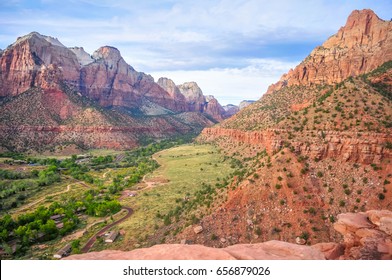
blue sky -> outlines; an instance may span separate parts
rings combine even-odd
[[[312,49],[320,44],[344,25],[349,14],[355,9],[372,8],[380,18],[389,20],[392,14],[392,1],[388,0],[373,1],[355,0],[326,1],[316,0],[311,1],[267,0],[191,0],[150,0],[115,0],[65,0],[61,1],[51,0],[32,1],[22,0],[9,0],[0,2],[0,48],[4,49],[18,37],[34,31],[57,38],[67,47],[82,46],[89,54],[105,44],[117,47],[126,61],[137,70],[151,74],[157,80],[161,75],[172,79],[178,84],[188,81],[197,81],[205,94],[213,94],[223,104],[231,103],[236,104],[245,99],[259,99],[270,84],[277,81],[280,76],[296,65],[309,54]]]

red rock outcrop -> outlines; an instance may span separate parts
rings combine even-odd
[[[345,26],[340,29],[337,34],[332,36],[319,47],[315,48],[308,57],[292,70],[282,76],[279,82],[270,86],[267,93],[270,93],[283,87],[295,85],[326,84],[330,84],[340,82],[350,76],[354,76],[367,73],[386,62],[392,59],[392,22],[382,20],[371,10],[354,10],[348,18]]]
[[[218,100],[213,97],[214,96],[208,95],[210,96],[206,96],[206,102],[202,111],[209,115],[213,117],[214,119],[218,121],[222,121],[226,113],[223,107],[219,104]]]
[[[240,244],[220,249],[207,247],[200,245],[190,245],[170,244],[157,245],[149,248],[139,249],[127,252],[123,251],[107,250],[78,255],[72,255],[64,259],[67,260],[265,260],[321,260],[325,259],[323,254],[319,251],[308,246],[303,246],[274,240],[258,244]]]
[[[177,102],[178,106],[181,111],[189,111],[188,105],[185,97],[180,91],[173,81],[170,79],[162,77],[158,79],[157,84],[170,94],[170,96]]]
[[[79,82],[79,71],[80,67],[76,56],[55,39],[34,32],[17,39],[17,41],[4,51],[0,58],[0,96],[4,97],[17,95],[33,87],[45,87],[47,74],[52,69],[56,69],[56,79],[60,80],[64,79],[73,83]]]
[[[372,210],[367,212],[357,213],[346,213],[338,215],[338,220],[334,225],[335,230],[342,234],[344,238],[343,244],[345,247],[344,255],[339,258],[344,259],[392,259],[392,212],[387,210]]]
[[[373,163],[378,163],[384,158],[392,158],[392,154],[391,150],[385,148],[385,144],[392,141],[392,136],[388,134],[374,133],[362,133],[362,134],[346,132],[326,131],[319,131],[316,136],[307,138],[307,141],[296,141],[292,142],[293,151],[311,158],[319,160],[329,157],[332,158],[341,158],[346,161],[350,161],[364,163],[368,164]],[[204,129],[199,137],[199,141],[214,141],[220,138],[227,138],[241,144],[250,144],[261,149],[265,149],[270,153],[274,153],[278,151],[283,147],[286,137],[287,130],[272,129],[261,131],[244,131],[233,129],[227,129],[216,127]]]

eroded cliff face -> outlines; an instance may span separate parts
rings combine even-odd
[[[33,87],[39,87],[44,89],[56,87],[60,89],[59,82],[64,82],[78,91],[83,95],[97,102],[102,107],[121,107],[129,109],[138,109],[146,103],[153,103],[160,107],[175,113],[186,112],[206,112],[217,120],[222,120],[222,113],[218,101],[211,103],[211,109],[206,109],[207,105],[205,98],[196,83],[189,83],[189,87],[185,87],[186,98],[175,85],[171,85],[168,79],[155,83],[153,77],[142,72],[138,72],[126,63],[116,48],[107,46],[99,48],[91,56],[79,47],[67,48],[56,39],[34,32],[20,38],[2,53],[0,59],[0,97],[15,96]]]
[[[341,28],[338,33],[332,36],[319,47],[315,48],[307,58],[296,67],[281,77],[280,81],[270,86],[267,92],[271,93],[284,87],[295,85],[328,84],[339,82],[349,77],[367,73],[386,62],[392,59],[392,22],[381,20],[372,10],[355,10],[348,18],[345,26]]]
[[[347,132],[343,133],[334,131],[317,131],[313,137],[307,137],[305,141],[291,141],[292,150],[297,153],[315,159],[320,160],[326,158],[339,158],[343,160],[368,164],[374,163],[379,164],[383,158],[392,158],[392,150],[385,148],[386,143],[392,141],[392,135],[388,134],[374,133],[353,133]],[[284,146],[287,141],[290,131],[284,130],[274,129],[262,131],[242,131],[233,129],[215,128],[205,128],[199,137],[199,141],[218,141],[221,139],[226,138],[241,144],[249,144],[260,149],[266,149],[269,154],[273,154],[279,152]]]
[[[0,96],[4,97],[9,96],[15,96],[33,87],[44,87],[52,81],[46,79],[49,72],[56,81],[64,79],[72,83],[77,83],[79,80],[79,63],[75,55],[53,38],[41,35],[34,32],[20,38],[12,45],[4,51],[0,59]],[[56,68],[55,72],[51,71]]]
[[[205,96],[200,88],[196,82],[189,82],[176,86],[172,80],[165,78],[160,78],[157,83],[164,89],[172,96],[181,101],[181,104],[184,104],[185,111],[205,113],[210,116],[217,121],[222,121],[227,115],[223,107],[219,103],[217,99],[210,95]]]

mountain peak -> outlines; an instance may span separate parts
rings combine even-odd
[[[287,86],[298,85],[323,84],[331,84],[340,82],[351,76],[355,76],[369,72],[386,62],[392,59],[392,22],[380,19],[372,10],[366,9],[353,11],[348,18],[345,26],[341,27],[337,33],[333,35],[320,46],[315,48],[307,58],[303,61],[294,69],[283,75],[279,82],[270,86],[267,92],[267,94]]]
[[[44,40],[49,43],[55,46],[64,47],[65,47],[58,39],[53,37],[42,35],[39,33],[35,31],[32,32],[28,34],[17,38],[16,42],[13,44],[11,45],[14,46],[23,42],[29,40],[29,41],[34,39],[39,40]]]
[[[102,59],[114,61],[118,61],[123,58],[122,57],[119,50],[117,48],[110,46],[105,46],[101,47],[93,53],[93,58],[96,59]]]
[[[373,10],[369,9],[364,9],[362,10],[355,10],[350,14],[348,18],[345,26],[349,28],[351,28],[358,25],[358,23],[363,23],[361,24],[371,21],[380,21],[381,19],[375,14]]]

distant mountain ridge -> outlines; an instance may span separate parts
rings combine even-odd
[[[19,38],[6,49],[0,52],[0,129],[4,135],[1,145],[7,149],[26,150],[60,145],[64,143],[72,143],[80,147],[101,148],[99,147],[126,148],[135,146],[142,139],[157,139],[189,133],[195,133],[229,116],[213,96],[204,96],[201,90],[195,82],[178,85],[166,78],[160,78],[156,83],[152,76],[137,71],[125,62],[118,49],[108,46],[101,47],[90,56],[82,47],[67,48],[56,38],[33,32]],[[100,127],[104,126],[106,131],[117,131],[122,136],[110,137],[102,136],[105,140],[88,141],[83,135],[83,131],[79,129],[78,136],[64,137],[65,134],[72,134],[72,128],[80,125],[89,127],[86,131],[96,131],[99,135]],[[30,142],[19,137],[33,136]],[[78,117],[85,114],[85,121]],[[21,110],[25,112],[25,116],[20,115]],[[97,138],[92,133],[89,138]],[[34,120],[29,119],[34,116]]]
[[[127,149],[135,147],[147,141],[199,133],[205,126],[210,126],[224,118],[224,111],[215,97],[204,96],[196,83],[192,83],[193,88],[198,89],[200,96],[200,106],[195,106],[193,98],[185,96],[180,90],[167,92],[163,83],[159,84],[149,75],[137,71],[125,62],[117,48],[106,46],[102,47],[90,55],[80,47],[67,48],[58,39],[33,32],[18,39],[0,54],[0,150],[24,151],[61,150],[71,147],[70,149],[106,148]]]
[[[125,62],[120,53],[116,48],[108,46],[101,47],[90,55],[80,47],[66,48],[58,39],[33,32],[25,36],[18,38],[16,42],[6,49],[1,57],[0,96],[15,96],[33,87],[55,87],[59,81],[63,81],[85,96],[90,98],[103,107],[117,106],[132,109],[142,106],[145,99],[169,110],[175,113],[184,112],[206,112],[216,120],[223,120],[222,110],[208,110],[209,103],[201,93],[201,106],[196,108],[193,104],[194,100],[184,97],[182,92],[178,92],[174,95],[170,95],[165,89],[158,85],[150,75],[137,71]],[[212,97],[213,107],[219,104],[216,99]],[[49,81],[45,73],[57,79]],[[193,86],[199,87],[194,82]]]

